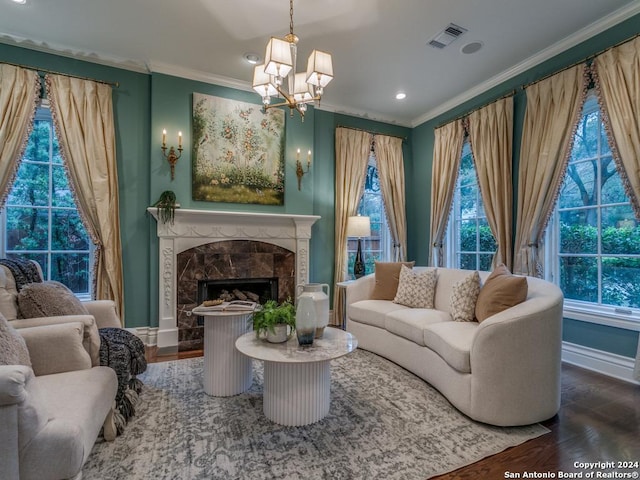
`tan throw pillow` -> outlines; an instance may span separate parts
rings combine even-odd
[[[528,293],[528,285],[526,277],[512,275],[505,265],[501,264],[494,270],[486,280],[480,291],[476,305],[475,315],[479,323],[480,322],[498,313],[525,301]]]
[[[85,307],[69,288],[57,281],[46,281],[39,283],[31,283],[22,288],[18,295],[19,310],[24,318],[33,318],[68,315],[90,315]]]
[[[375,261],[375,284],[371,299],[382,300],[394,300],[398,286],[400,271],[403,264],[412,269],[415,263],[416,262],[379,262]]]
[[[450,310],[454,321],[467,322],[473,322],[476,303],[480,290],[480,274],[476,271],[453,285],[450,301]]]
[[[423,271],[417,272],[402,264],[400,273],[397,291],[393,302],[413,308],[419,308],[434,309],[434,297],[437,278],[437,269],[433,268]]]
[[[0,365],[23,365],[31,367],[31,362],[29,353],[25,341],[15,328],[13,328],[2,314],[0,314]]]

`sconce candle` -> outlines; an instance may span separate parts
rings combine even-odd
[[[301,190],[301,181],[304,174],[309,172],[310,168],[311,158],[311,150],[308,151],[307,163],[307,167],[306,172],[303,168],[300,159],[300,149],[298,147],[296,157],[296,173],[298,181],[298,190]]]
[[[169,147],[169,151],[167,154],[166,137],[166,129],[163,129],[162,134],[162,144],[161,149],[165,158],[166,158],[170,165],[171,176],[171,180],[174,180],[175,176],[175,165],[180,157],[183,150],[182,145],[182,134],[181,130],[178,134],[178,151],[177,155],[173,146]]]

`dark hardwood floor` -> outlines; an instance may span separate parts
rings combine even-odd
[[[562,364],[562,404],[559,414],[543,423],[552,432],[458,470],[433,478],[437,480],[489,480],[519,477],[508,476],[507,472],[522,475],[518,478],[527,478],[524,473],[555,473],[554,477],[549,476],[536,478],[559,478],[559,472],[582,472],[583,476],[574,478],[589,478],[586,472],[597,472],[601,470],[575,468],[575,462],[588,462],[623,461],[640,462],[640,386],[621,381],[568,364]],[[203,351],[183,352],[174,355],[158,356],[153,348],[147,348],[147,355],[149,363],[201,356]],[[632,469],[608,469],[604,472],[640,472],[640,468]],[[593,476],[590,478],[608,478]]]

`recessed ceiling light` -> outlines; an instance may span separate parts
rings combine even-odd
[[[471,54],[475,53],[480,50],[483,46],[483,43],[478,41],[479,42],[471,42],[462,46],[461,51],[464,54]]]
[[[11,0],[15,3],[20,4],[25,4],[26,2],[26,0]]]
[[[257,64],[259,62],[260,58],[257,54],[253,53],[248,53],[244,54],[244,59],[249,63],[253,65]]]
[[[400,92],[396,94],[395,98],[398,100],[402,100],[406,98],[406,94],[402,92]]]

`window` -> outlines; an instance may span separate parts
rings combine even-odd
[[[467,139],[463,145],[460,167],[457,183],[454,192],[453,207],[447,235],[447,265],[454,268],[477,270],[490,270],[493,257],[497,249],[497,245],[486,218],[469,141]]]
[[[392,244],[391,235],[387,223],[383,200],[374,155],[370,155],[365,181],[364,192],[357,210],[357,214],[370,217],[371,229],[371,237],[362,239],[362,246],[365,265],[365,274],[374,272],[374,261],[391,261]],[[349,262],[347,272],[353,277],[353,269],[357,247],[357,239],[349,237],[347,250]]]
[[[588,306],[591,311],[606,313],[633,315],[632,309],[640,307],[640,227],[636,220],[611,153],[596,97],[591,94],[585,103],[582,116],[576,132],[568,167],[548,233],[547,241],[550,249],[548,275],[564,291],[566,307]]]
[[[79,296],[90,296],[92,245],[78,213],[69,184],[48,108],[38,108],[32,132],[28,142],[22,162],[2,213],[2,254],[8,258],[26,258],[36,260],[42,266],[45,279],[56,280],[66,285]]]

